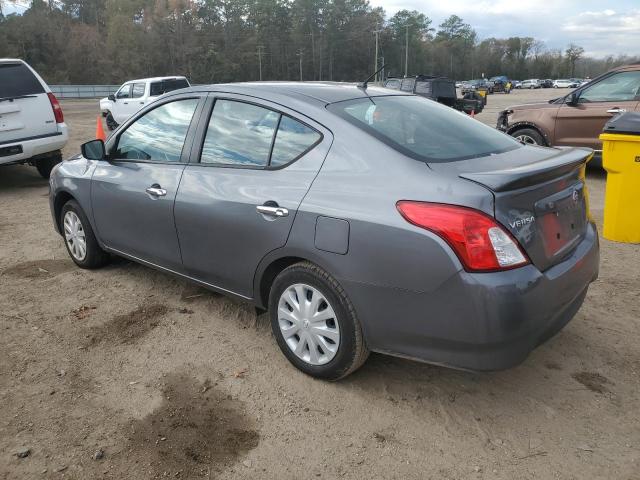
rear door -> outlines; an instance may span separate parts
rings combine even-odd
[[[572,106],[564,104],[559,108],[556,121],[555,133],[556,145],[589,147],[598,150],[602,149],[601,142],[598,138],[606,122],[618,113],[625,111],[633,111],[638,109],[640,86],[640,71],[630,71],[614,73],[593,84],[590,84],[580,92],[578,105]]]
[[[52,107],[45,86],[39,77],[22,61],[0,62],[0,145],[35,138],[58,134],[57,126]]]
[[[213,105],[211,113],[205,116],[194,143],[193,163],[186,166],[176,200],[175,217],[185,270],[190,275],[212,285],[249,298],[253,297],[253,282],[256,269],[262,258],[271,251],[285,245],[298,208],[319,170],[331,144],[332,136],[325,128],[309,119],[279,105],[249,97],[227,94],[213,97],[208,101]]]
[[[198,95],[173,97],[145,112],[121,130],[108,142],[109,160],[98,162],[92,178],[91,198],[93,214],[99,237],[110,248],[137,258],[179,272],[183,270],[173,211],[176,194],[188,158],[194,131],[191,125],[195,125],[204,100]]]

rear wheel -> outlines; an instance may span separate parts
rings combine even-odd
[[[106,122],[108,130],[112,131],[116,129],[117,128],[119,124],[117,123],[113,117],[111,112],[109,110],[106,115]]]
[[[282,351],[289,361],[300,370],[309,375],[328,380],[337,380],[350,374],[362,365],[368,356],[369,352],[365,345],[362,330],[353,306],[342,288],[332,276],[317,266],[307,262],[303,262],[291,266],[282,271],[275,279],[270,292],[269,307],[273,333]]]
[[[510,134],[513,136],[513,137],[524,144],[546,146],[546,142],[542,136],[539,132],[533,129],[529,128],[523,128],[525,129],[520,129]]]
[[[45,157],[37,159],[35,163],[36,168],[41,176],[46,179],[48,179],[54,166],[61,162],[62,158],[60,153],[56,153],[58,154],[53,154],[49,157]]]
[[[99,245],[89,222],[83,211],[77,202],[73,200],[69,200],[61,209],[60,218],[60,223],[67,250],[72,259],[79,267],[87,269],[93,269],[98,268],[109,262],[109,255]]]

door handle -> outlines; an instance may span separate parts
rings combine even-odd
[[[623,113],[627,112],[627,110],[623,108],[615,107],[608,110],[607,109],[607,113],[615,114],[619,113]]]
[[[146,189],[145,192],[152,196],[157,197],[166,196],[167,192],[165,189],[161,188],[158,184],[154,184]]]
[[[257,205],[256,210],[261,214],[274,217],[285,217],[289,215],[288,209],[277,206],[263,205]]]

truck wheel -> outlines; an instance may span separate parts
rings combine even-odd
[[[47,157],[40,158],[36,160],[35,165],[40,175],[45,179],[49,179],[52,168],[63,160],[60,153]]]
[[[108,130],[112,131],[116,129],[117,128],[119,124],[117,123],[113,117],[111,112],[109,110],[106,115],[106,122]]]
[[[516,131],[510,134],[517,140],[524,144],[529,145],[533,145],[546,146],[547,144],[541,134],[537,131],[531,128],[523,128]]]

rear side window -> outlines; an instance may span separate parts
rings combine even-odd
[[[132,91],[132,98],[139,98],[144,96],[145,88],[146,85],[143,83],[135,83],[137,84],[133,84]]]
[[[403,79],[401,85],[401,90],[407,92],[413,92],[414,87],[415,83],[415,78],[406,78],[408,79]]]
[[[19,96],[41,94],[45,92],[44,88],[40,82],[26,65],[21,63],[0,63],[0,98],[14,97]]]
[[[176,90],[189,87],[190,85],[186,79],[168,79],[160,81],[151,83],[150,88],[150,96],[157,96]]]
[[[257,167],[264,167],[268,164],[271,147],[279,118],[279,114],[268,109],[255,105],[241,102],[226,100],[217,100],[210,119],[201,155],[201,163]]]
[[[513,138],[464,115],[448,107],[418,96],[387,96],[363,98],[331,104],[326,108],[400,152],[413,158],[428,162],[444,162],[471,158],[509,151],[523,146]]]
[[[111,155],[116,159],[168,162],[179,162],[189,126],[198,103],[198,99],[185,99],[164,104],[150,111],[130,125],[119,137],[116,151]]]
[[[385,83],[385,87],[388,88],[395,89],[399,89],[400,87],[400,81],[398,80],[389,80]]]
[[[282,166],[294,160],[302,155],[316,144],[321,139],[321,135],[316,131],[309,127],[287,116],[282,116],[280,122],[273,148],[270,165],[273,166]]]

